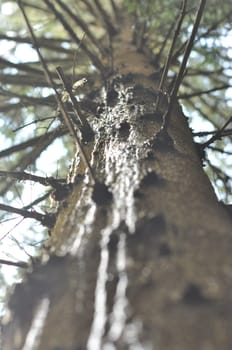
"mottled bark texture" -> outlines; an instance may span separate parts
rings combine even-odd
[[[109,80],[107,86],[97,98],[98,108],[96,114],[90,121],[96,136],[94,143],[84,146],[88,152],[96,178],[108,187],[93,187],[88,184],[88,176],[82,176],[65,202],[61,206],[56,225],[51,233],[50,258],[46,263],[37,264],[22,284],[17,285],[9,303],[9,317],[4,317],[3,336],[3,350],[10,350],[59,350],[141,349],[170,350],[232,350],[231,326],[232,322],[231,220],[219,203],[201,165],[186,118],[176,101],[172,111],[168,130],[159,133],[163,115],[167,108],[167,101],[161,102],[159,111],[155,111],[156,91],[157,82],[150,78],[151,66],[145,64],[143,55],[128,49],[128,43],[124,37],[121,41],[120,58],[124,57],[124,65],[115,55],[115,61],[120,73]]]

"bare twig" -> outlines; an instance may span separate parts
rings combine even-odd
[[[65,76],[61,67],[57,67],[56,70],[59,77],[62,82],[64,89],[68,94],[70,98],[73,108],[73,110],[75,114],[81,125],[80,131],[82,132],[84,141],[85,140],[92,140],[94,135],[90,126],[86,119],[83,115],[77,101],[75,96],[72,90],[72,86],[65,77]]]
[[[160,97],[163,91],[167,76],[174,49],[178,35],[179,35],[182,23],[185,16],[186,10],[186,6],[187,0],[183,0],[182,3],[175,31],[173,39],[170,47],[162,74],[158,90],[159,90],[159,94],[157,95],[156,106],[156,110],[158,110],[160,101]]]
[[[69,24],[64,18],[62,14],[58,11],[50,0],[43,0],[55,15],[60,22],[63,26],[64,28],[70,36],[77,44],[78,46],[81,42],[81,39],[80,39],[72,28]],[[82,49],[87,55],[91,61],[94,66],[98,69],[99,69],[102,74],[104,74],[105,70],[105,68],[102,64],[100,60],[97,56],[96,54],[89,50],[85,44],[86,43],[82,43]]]
[[[223,90],[224,90],[231,87],[231,85],[227,84],[224,85],[212,88],[207,90],[201,91],[197,91],[190,94],[182,94],[178,96],[178,99],[188,99],[190,98],[199,96],[204,94],[208,94],[216,91]]]
[[[55,214],[42,214],[35,211],[28,211],[24,209],[17,208],[0,203],[0,210],[12,213],[18,214],[24,217],[25,218],[29,218],[34,219],[38,221],[44,226],[49,227],[53,227],[53,226],[55,222]]]
[[[163,129],[167,128],[169,120],[170,113],[172,109],[175,98],[176,97],[185,73],[187,63],[191,52],[193,47],[194,41],[204,10],[206,4],[206,0],[201,0],[198,8],[194,23],[191,34],[186,46],[182,62],[176,79],[173,88],[171,92],[169,105],[166,113],[164,117],[163,122],[162,129]]]
[[[65,179],[56,179],[52,177],[43,177],[30,174],[31,173],[12,171],[4,171],[0,170],[0,176],[8,177],[13,178],[19,181],[31,181],[39,183],[45,186],[51,186],[55,188],[57,183],[65,183]]]
[[[173,31],[175,27],[176,23],[176,18],[171,25],[168,31],[167,32],[167,33],[162,41],[160,49],[157,55],[156,56],[157,61],[159,62],[162,54],[164,50],[168,40],[170,38],[171,34]]]
[[[197,137],[202,137],[210,135],[213,135],[217,133],[219,131],[217,130],[213,130],[215,131],[210,131],[194,132],[193,135],[194,137],[199,136]],[[232,135],[232,129],[227,129],[222,132],[221,133],[221,137],[230,136]]]
[[[113,25],[109,15],[105,10],[99,1],[100,0],[94,0],[94,2],[105,24],[107,31],[110,37],[116,34],[117,32],[114,26]]]
[[[77,134],[74,126],[67,112],[64,104],[59,93],[58,92],[54,83],[52,76],[42,55],[39,48],[36,36],[35,36],[31,25],[25,12],[20,0],[18,0],[18,3],[26,23],[32,39],[34,45],[40,60],[43,67],[45,76],[50,85],[53,89],[55,93],[55,97],[57,101],[58,105],[63,117],[65,123],[69,130],[71,134],[74,138],[78,147],[80,154],[85,164],[89,171],[91,178],[91,179],[95,184],[95,180],[93,172],[85,152]],[[49,2],[48,0],[44,0],[45,2]]]
[[[221,139],[222,135],[222,134],[227,126],[232,122],[232,117],[230,117],[227,122],[223,125],[223,127],[216,132],[210,139],[201,145],[201,146],[203,149],[207,147],[211,144],[217,140]]]
[[[104,50],[102,46],[99,41],[98,41],[94,35],[90,30],[88,24],[80,17],[71,10],[70,9],[67,5],[60,0],[57,0],[57,2],[64,11],[71,17],[84,32],[86,35],[99,51],[103,54],[104,54]]]
[[[55,136],[52,137],[54,138],[44,138],[34,147],[29,151],[25,152],[22,155],[17,161],[8,171],[12,171],[16,169],[17,171],[21,171],[25,169],[30,165],[33,164],[38,157],[51,143],[55,138]],[[0,191],[0,196],[4,195],[9,188],[10,188],[12,184],[15,180],[9,179],[9,181],[5,181],[5,182],[2,187],[3,187]]]
[[[15,262],[3,259],[0,259],[0,264],[11,266],[13,266],[27,269],[29,266],[29,264],[25,262],[19,261],[20,262]]]
[[[185,50],[183,59],[180,68],[172,93],[172,94],[174,98],[177,94],[184,75],[184,74],[188,60],[193,47],[194,41],[203,13],[206,2],[206,0],[201,0],[200,3],[196,16],[191,35],[189,39]]]
[[[34,206],[37,205],[46,199],[52,194],[53,190],[51,190],[49,191],[43,195],[32,202],[25,206],[23,206],[23,209],[26,210],[30,209]]]
[[[16,152],[24,150],[29,147],[33,147],[38,145],[43,144],[44,141],[48,141],[52,142],[57,136],[61,136],[65,134],[66,132],[66,130],[62,129],[59,127],[52,131],[51,131],[39,136],[37,136],[21,143],[10,147],[0,152],[0,158],[8,156]]]
[[[110,0],[112,9],[113,9],[116,21],[117,22],[119,22],[119,15],[118,10],[116,4],[114,0]]]
[[[232,152],[224,150],[220,148],[212,146],[208,146],[208,148],[214,151],[224,154],[228,155],[232,155]]]

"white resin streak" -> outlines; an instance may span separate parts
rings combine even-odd
[[[95,293],[95,304],[94,317],[89,337],[87,344],[87,350],[101,350],[102,337],[104,333],[106,320],[107,319],[106,300],[107,297],[106,286],[108,275],[107,271],[109,259],[109,253],[107,245],[108,245],[109,239],[111,233],[111,229],[106,229],[102,231],[101,247],[101,251],[100,262],[98,270],[98,275]]]
[[[106,183],[115,183],[115,174],[119,175],[117,178],[115,202],[115,208],[112,214],[113,223],[107,228],[102,231],[100,263],[98,269],[98,274],[95,292],[95,297],[93,321],[87,345],[87,350],[112,350],[116,349],[114,344],[121,336],[126,339],[126,333],[130,330],[126,322],[126,309],[128,306],[128,301],[126,295],[128,280],[126,272],[126,233],[120,233],[117,255],[117,270],[119,279],[116,290],[115,301],[110,319],[110,327],[105,344],[102,344],[105,331],[105,326],[109,316],[106,309],[107,295],[106,285],[108,277],[107,271],[109,262],[109,252],[107,246],[112,232],[118,228],[123,219],[125,221],[130,233],[134,233],[136,217],[134,201],[134,192],[137,187],[136,181],[139,172],[137,162],[133,159],[129,159],[123,145],[117,146],[114,141],[109,143],[105,152],[105,171],[107,175]],[[135,334],[132,341],[125,341],[131,349],[143,349]],[[129,181],[129,178],[134,178],[135,181]],[[115,172],[111,170],[115,168]],[[112,189],[114,194],[114,187]],[[125,199],[125,192],[127,195]]]
[[[71,248],[70,253],[73,256],[77,255],[81,255],[81,252],[79,252],[79,249],[83,238],[85,233],[88,233],[89,229],[92,225],[94,221],[96,210],[96,205],[92,205],[88,211],[86,215],[86,217],[85,224],[81,226],[75,240],[74,241]]]
[[[128,302],[126,296],[126,290],[128,282],[126,271],[126,237],[125,233],[121,233],[119,239],[117,255],[117,267],[119,280],[117,286],[114,305],[111,317],[111,324],[110,329],[108,335],[108,339],[111,341],[117,341],[121,336],[125,326],[126,322],[126,309]]]
[[[38,306],[34,317],[32,321],[32,324],[27,335],[24,345],[22,349],[23,350],[35,350],[38,348],[40,341],[41,336],[46,322],[47,315],[49,311],[49,308],[50,302],[48,298],[43,298],[40,302]]]

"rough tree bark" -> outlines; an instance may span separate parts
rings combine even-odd
[[[139,53],[131,43],[130,31],[124,26],[123,33],[115,36],[113,41],[114,63],[117,73],[110,78],[98,98],[98,113],[90,122],[96,135],[94,142],[85,146],[88,151],[96,178],[107,185],[112,193],[112,198],[93,189],[83,178],[78,182],[70,195],[61,206],[59,215],[51,236],[48,261],[36,264],[23,283],[17,285],[9,303],[9,315],[3,319],[3,350],[30,349],[49,350],[106,349],[206,350],[232,349],[231,326],[232,322],[231,299],[232,280],[230,248],[232,244],[231,220],[218,201],[210,183],[204,172],[191,135],[187,120],[176,100],[172,111],[168,131],[159,133],[163,115],[167,107],[167,101],[163,101],[159,111],[154,111],[159,79],[154,77],[154,69],[144,53]]]

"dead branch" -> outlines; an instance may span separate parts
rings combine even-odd
[[[222,138],[222,134],[227,126],[232,122],[232,115],[225,124],[207,141],[205,143],[201,144],[202,149],[205,149],[206,148],[211,144],[217,140],[221,139]]]
[[[116,34],[117,32],[117,31],[113,25],[112,22],[112,20],[109,15],[105,10],[101,4],[99,0],[94,0],[94,2],[101,16],[106,27],[107,33],[108,31],[109,36],[112,36]]]
[[[60,6],[76,23],[84,32],[85,34],[100,52],[104,55],[104,49],[100,43],[96,38],[92,32],[90,30],[87,24],[82,19],[82,18],[73,13],[67,5],[60,0],[57,0],[57,2]]]
[[[100,60],[97,56],[96,54],[89,50],[85,44],[86,43],[81,42],[81,39],[80,39],[69,24],[65,19],[61,13],[55,7],[50,0],[43,0],[54,14],[63,26],[64,28],[70,36],[75,42],[78,46],[81,43],[81,47],[83,51],[84,51],[91,61],[96,68],[104,75],[105,69]]]
[[[65,179],[56,179],[52,177],[43,177],[35,175],[25,172],[20,172],[14,171],[16,172],[10,171],[4,171],[0,170],[0,176],[4,177],[8,177],[13,178],[19,181],[31,181],[39,183],[45,186],[51,186],[55,188],[63,183],[67,182],[66,181]]]
[[[0,203],[0,210],[4,211],[21,215],[24,218],[29,218],[34,219],[38,221],[44,226],[49,227],[53,227],[54,223],[55,223],[56,215],[52,213],[46,214],[42,214],[35,211],[28,211],[24,209],[17,208]]]
[[[24,150],[29,147],[32,147],[37,146],[41,144],[43,144],[44,141],[48,141],[51,142],[56,138],[63,135],[67,132],[64,128],[59,127],[51,131],[39,136],[37,136],[26,141],[20,143],[16,145],[10,147],[0,152],[0,158],[8,156],[16,152]]]
[[[20,262],[15,262],[3,259],[0,259],[0,264],[11,266],[20,267],[18,268],[23,268],[27,269],[29,266],[29,264],[25,262],[19,261]]]
[[[86,166],[89,170],[92,182],[95,183],[95,180],[93,172],[89,162],[82,145],[77,134],[74,126],[72,121],[67,112],[64,104],[57,90],[53,80],[52,76],[42,55],[39,48],[36,36],[35,36],[32,28],[27,16],[21,3],[21,0],[20,1],[18,0],[19,6],[21,10],[23,15],[32,39],[34,45],[43,67],[45,76],[50,85],[53,89],[55,93],[55,97],[57,101],[59,108],[61,112],[66,125],[71,134],[74,138],[79,149],[80,154]],[[49,2],[48,0],[44,0],[44,1]]]
[[[176,42],[177,39],[180,32],[181,26],[186,13],[186,6],[187,0],[184,0],[182,3],[175,31],[169,51],[167,57],[162,74],[159,86],[159,92],[165,92],[163,91],[167,76],[170,64],[172,58],[173,52]],[[157,111],[159,107],[160,97],[162,95],[158,94],[157,97],[156,105],[156,109]]]
[[[194,97],[200,96],[206,94],[210,94],[210,93],[222,90],[224,90],[231,87],[231,85],[227,84],[224,85],[212,88],[207,90],[199,91],[194,92],[190,94],[180,94],[178,97],[178,99],[188,99]]]
[[[73,108],[73,110],[75,114],[81,125],[81,131],[84,139],[89,139],[88,135],[86,135],[86,133],[90,135],[91,136],[90,139],[93,139],[93,133],[91,128],[85,117],[84,117],[76,99],[76,98],[72,90],[73,88],[72,86],[65,77],[65,76],[61,67],[57,67],[56,70],[59,77],[62,82],[64,90],[67,92],[70,98]]]
[[[217,133],[219,131],[217,130],[213,130],[215,131],[211,131],[195,132],[194,131],[193,136],[204,137],[204,136],[213,135]],[[232,129],[227,129],[222,132],[221,133],[221,137],[231,136],[232,134]]]
[[[52,194],[53,190],[50,190],[40,197],[36,199],[27,205],[23,206],[23,208],[21,209],[27,210],[32,208],[36,205],[37,205],[46,199]]]
[[[166,129],[168,125],[170,113],[172,109],[175,98],[177,95],[178,91],[183,79],[185,72],[187,63],[191,52],[193,48],[194,41],[204,10],[206,2],[206,0],[201,0],[198,8],[194,23],[190,37],[187,43],[183,58],[178,74],[171,92],[169,105],[166,113],[164,117],[163,122],[162,129]]]

